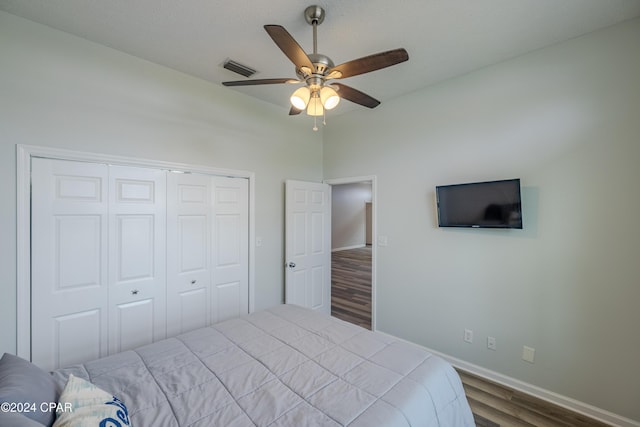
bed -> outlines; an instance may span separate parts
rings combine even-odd
[[[447,362],[419,347],[383,334],[370,331],[326,315],[294,305],[283,305],[230,320],[97,360],[54,371],[49,377],[56,388],[59,418],[65,414],[63,402],[73,379],[115,397],[110,407],[120,411],[109,426],[125,425],[157,427],[168,426],[351,426],[475,426],[459,376]],[[48,425],[50,418],[41,420],[39,425]]]

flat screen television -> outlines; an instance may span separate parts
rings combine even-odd
[[[499,228],[522,229],[521,196],[519,179],[506,180],[438,186],[436,186],[436,193],[438,220],[439,227]]]

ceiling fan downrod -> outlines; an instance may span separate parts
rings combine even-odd
[[[308,55],[314,67],[310,74],[299,76],[304,79],[310,92],[310,99],[313,103],[311,110],[307,109],[307,113],[314,116],[314,123],[313,130],[318,131],[317,120],[318,115],[322,115],[323,119],[323,124],[326,125],[326,110],[335,107],[339,101],[339,97],[333,88],[325,88],[325,75],[327,70],[334,67],[334,63],[329,57],[318,53],[317,42],[317,27],[325,20],[325,12],[323,8],[317,5],[313,5],[306,8],[304,12],[305,20],[313,29],[313,53]],[[336,96],[330,107],[325,100],[325,91],[330,90]]]
[[[312,76],[320,79],[323,84],[326,71],[334,67],[334,63],[328,56],[318,53],[317,44],[317,29],[318,25],[322,24],[325,18],[325,12],[323,8],[319,6],[314,5],[306,8],[304,14],[306,22],[313,27],[313,53],[308,55],[315,69],[311,70],[311,76],[306,76],[305,79]]]
[[[325,13],[324,9],[319,6],[313,5],[306,8],[304,13],[305,19],[308,24],[312,25],[313,29],[313,54],[317,54],[317,26],[323,23],[325,17]]]
[[[304,12],[305,19],[308,24],[312,25],[313,29],[313,53],[307,55],[314,66],[310,73],[305,75],[303,70],[302,75],[298,74],[300,78],[306,82],[312,92],[318,91],[325,85],[326,71],[334,67],[334,63],[328,56],[318,53],[317,44],[317,26],[321,24],[325,18],[325,10],[319,6],[314,5],[306,8]]]

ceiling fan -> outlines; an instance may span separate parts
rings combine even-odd
[[[367,56],[340,64],[336,66],[328,56],[317,53],[317,26],[324,22],[325,12],[323,8],[314,5],[306,8],[304,14],[306,20],[313,28],[313,53],[307,54],[290,34],[281,25],[265,25],[264,28],[276,44],[295,66],[297,79],[285,78],[260,79],[222,82],[226,86],[243,86],[290,83],[304,83],[305,85],[294,92],[290,99],[292,106],[288,115],[297,115],[306,109],[307,114],[314,117],[324,116],[325,110],[329,110],[337,106],[341,98],[369,108],[374,108],[380,104],[378,100],[358,90],[343,84],[329,81],[335,79],[341,79],[370,72],[394,65],[409,60],[407,50],[401,48],[387,51]],[[316,124],[313,130],[317,130]]]

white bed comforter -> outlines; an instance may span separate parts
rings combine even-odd
[[[377,426],[437,426],[450,427],[475,425],[458,375],[448,363],[418,347],[297,306],[285,305],[227,321],[105,358],[57,371],[53,374],[62,385],[70,373],[88,380],[118,397],[127,405],[133,427],[189,426]]]

